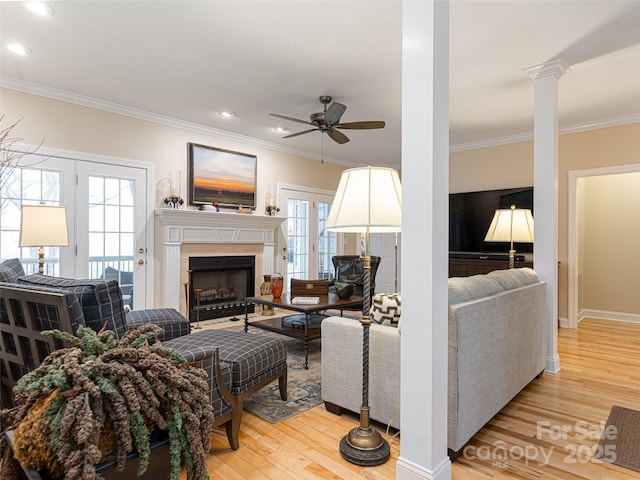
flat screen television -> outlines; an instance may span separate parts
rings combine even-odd
[[[509,247],[508,242],[485,242],[484,239],[496,209],[510,208],[512,204],[519,208],[525,208],[533,210],[533,187],[525,187],[495,190],[449,194],[449,253],[469,252],[508,253]],[[514,243],[514,248],[517,253],[533,253],[533,243]]]

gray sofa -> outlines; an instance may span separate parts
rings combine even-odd
[[[531,268],[495,271],[488,274],[449,279],[448,412],[448,447],[453,458],[459,453],[470,438],[545,368],[547,347],[546,286]],[[358,412],[361,406],[362,350],[362,329],[358,321],[343,317],[329,317],[322,322],[322,397],[328,410],[338,414],[343,409]],[[372,324],[370,331],[370,382],[369,401],[372,419],[400,428],[400,339],[402,322],[412,321],[405,319],[393,326],[389,323]]]

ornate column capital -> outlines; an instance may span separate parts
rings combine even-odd
[[[552,75],[559,79],[570,69],[569,65],[562,59],[556,59],[540,65],[525,68],[524,71],[528,76],[534,80]]]

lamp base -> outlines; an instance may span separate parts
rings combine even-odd
[[[376,466],[384,463],[390,458],[390,448],[388,442],[381,437],[380,433],[370,427],[366,428],[356,427],[349,432],[340,442],[340,452],[343,458],[353,464],[361,466]]]

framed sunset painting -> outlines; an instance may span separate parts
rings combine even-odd
[[[214,203],[221,207],[239,207],[256,208],[256,176],[257,156],[192,143],[188,143],[189,205],[210,205]]]

